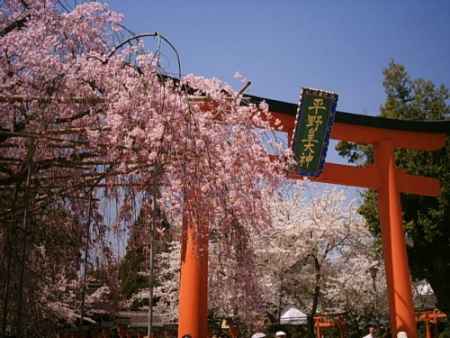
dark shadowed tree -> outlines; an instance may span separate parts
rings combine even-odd
[[[437,297],[439,309],[450,314],[450,173],[450,146],[448,140],[446,146],[441,150],[434,152],[424,152],[404,149],[396,151],[396,165],[411,174],[429,176],[439,179],[442,185],[441,197],[436,198],[406,194],[401,194],[401,199],[403,211],[403,220],[407,234],[409,244],[408,249],[409,261],[413,278],[418,279],[426,279],[431,285]],[[448,89],[442,85],[437,87],[430,81],[419,79],[412,80],[403,66],[392,61],[384,71],[384,86],[387,97],[385,102],[381,107],[381,117],[408,120],[440,120],[449,119],[450,108],[448,104],[449,94]],[[372,149],[367,146],[361,146],[346,142],[340,142],[337,146],[337,151],[351,162],[363,164],[372,161]],[[359,211],[366,219],[372,231],[376,234],[380,234],[377,204],[377,194],[373,191],[368,191],[363,194],[364,201]]]

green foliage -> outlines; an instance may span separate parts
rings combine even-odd
[[[444,332],[440,333],[438,337],[441,338],[450,338],[450,329],[445,330]]]
[[[125,299],[130,299],[134,294],[143,289],[148,287],[148,278],[142,273],[148,271],[148,267],[145,266],[146,262],[145,247],[147,243],[145,243],[146,231],[146,224],[144,221],[145,217],[141,214],[136,222],[132,226],[130,232],[130,236],[128,240],[126,253],[120,264],[119,270],[120,288],[120,292]]]
[[[401,198],[403,209],[403,218],[408,237],[412,241],[412,245],[408,249],[409,258],[413,277],[417,279],[427,279],[432,286],[438,300],[438,305],[441,310],[450,313],[450,250],[450,145],[448,141],[445,148],[435,152],[424,152],[402,149],[396,151],[396,165],[410,174],[428,176],[440,179],[442,186],[442,192],[439,198],[403,194]],[[387,97],[385,102],[381,107],[381,117],[409,120],[442,120],[450,118],[450,107],[447,103],[449,96],[448,89],[443,86],[436,87],[431,81],[421,79],[411,80],[404,66],[391,62],[384,72],[384,86]],[[361,146],[346,142],[340,142],[337,147],[339,154],[345,157],[351,162],[362,164],[372,161],[372,149],[366,146]],[[379,224],[377,206],[377,194],[373,191],[369,191],[363,194],[364,201],[359,210],[366,220],[373,233],[379,236]]]
[[[149,290],[150,282],[149,274],[150,264],[149,257],[151,230],[150,226],[151,218],[151,213],[148,208],[148,204],[143,204],[138,219],[130,227],[130,234],[128,239],[126,253],[121,262],[119,268],[120,292],[123,299],[134,299],[130,305],[130,309],[138,309],[149,304],[149,299],[146,297],[135,297],[140,291]],[[153,286],[158,287],[161,283],[160,269],[162,263],[157,261],[160,253],[169,250],[169,243],[171,242],[173,234],[169,231],[171,227],[165,215],[160,208],[156,208],[155,216],[161,221],[157,222],[159,231],[154,231],[153,236],[153,252],[154,256],[153,279]],[[158,302],[158,296],[153,296],[153,303]]]
[[[142,275],[140,273],[144,268],[145,258],[144,254],[141,250],[134,248],[130,248],[127,252],[120,266],[119,273],[120,278],[121,282],[120,284],[121,294],[128,299],[136,292],[148,286],[148,280]]]

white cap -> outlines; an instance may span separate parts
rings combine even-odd
[[[259,332],[254,334],[250,337],[253,338],[262,338],[267,336],[263,333],[262,333]]]
[[[407,334],[405,333],[407,332],[401,331],[397,333],[397,338],[408,338]]]
[[[277,331],[275,335],[277,337],[281,337],[286,336],[286,333],[282,331]]]

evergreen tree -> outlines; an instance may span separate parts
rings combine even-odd
[[[153,281],[153,286],[157,288],[160,284],[160,273],[161,265],[165,262],[160,262],[161,254],[168,251],[173,235],[171,232],[169,223],[166,216],[158,205],[153,213],[145,209],[151,208],[147,201],[143,201],[143,203],[139,217],[131,226],[128,240],[126,253],[120,264],[119,270],[120,288],[121,295],[127,300],[131,309],[137,309],[149,304],[149,296],[148,292],[150,284],[150,265],[149,256],[152,244],[154,257]],[[153,222],[152,218],[147,216],[147,212],[151,214],[155,217],[157,225],[152,229],[151,222]],[[151,245],[151,237],[154,237]],[[157,295],[154,301],[157,301]]]
[[[130,230],[130,236],[128,240],[127,250],[125,256],[122,261],[119,268],[120,288],[121,293],[127,300],[137,291],[148,287],[148,279],[143,272],[149,269],[144,265],[147,261],[145,258],[145,248],[142,239],[142,233],[144,229],[144,224],[140,217]]]
[[[438,307],[449,315],[450,311],[450,245],[450,145],[448,140],[446,146],[441,150],[434,152],[425,152],[401,149],[396,151],[396,165],[411,174],[433,177],[441,181],[441,195],[437,198],[405,194],[401,194],[401,199],[403,211],[403,220],[410,244],[408,248],[409,262],[414,279],[425,279],[431,284],[438,301]],[[430,81],[419,79],[412,80],[403,66],[392,61],[384,71],[384,86],[387,97],[385,102],[381,107],[381,117],[409,120],[449,120],[450,107],[447,102],[449,98],[448,89],[442,85],[437,87]],[[380,235],[380,229],[377,206],[377,196],[375,191],[368,191],[363,194],[364,201],[359,211],[366,219],[372,231],[376,234]],[[346,142],[341,142],[336,146],[339,153],[353,163],[366,163],[372,161],[372,149],[367,146],[361,146]]]

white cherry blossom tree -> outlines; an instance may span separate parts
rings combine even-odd
[[[356,204],[348,200],[342,191],[334,190],[312,193],[315,186],[308,183],[294,185],[287,197],[285,193],[272,201],[272,209],[273,226],[258,235],[256,255],[259,259],[260,274],[265,283],[268,307],[272,309],[272,314],[277,313],[285,305],[294,304],[309,314],[309,326],[312,331],[312,318],[318,311],[323,312],[345,311],[345,305],[342,299],[333,299],[332,294],[344,292],[346,284],[332,284],[344,271],[339,267],[354,263],[352,267],[367,276],[366,265],[361,264],[361,253],[369,261],[372,239],[363,220],[356,212]],[[372,283],[369,278],[367,288],[372,288]],[[364,289],[360,289],[361,296],[364,297]],[[344,278],[352,276],[344,273]]]

